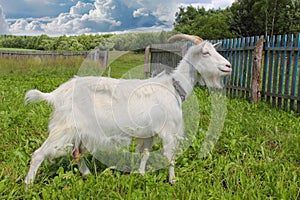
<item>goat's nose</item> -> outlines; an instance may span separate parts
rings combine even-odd
[[[231,64],[226,64],[225,66],[229,68],[231,68]]]

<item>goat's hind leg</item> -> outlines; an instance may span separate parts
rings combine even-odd
[[[37,171],[41,164],[44,160],[46,156],[44,152],[43,151],[43,146],[46,146],[44,145],[43,145],[33,153],[31,159],[30,163],[30,167],[26,177],[25,180],[25,184],[28,184],[33,183],[34,180],[36,175]]]
[[[33,183],[34,180],[38,169],[43,161],[48,158],[54,159],[55,158],[62,156],[67,155],[67,150],[63,148],[65,147],[60,148],[56,145],[59,144],[64,144],[60,142],[62,141],[57,141],[50,139],[52,138],[47,138],[47,139],[39,149],[38,149],[33,153],[31,158],[29,170],[25,179],[25,183],[28,184]]]
[[[91,173],[87,165],[86,164],[84,159],[82,155],[81,157],[81,150],[80,152],[79,148],[75,148],[73,151],[72,156],[73,156],[75,161],[78,166],[79,170],[83,176],[85,176],[89,174],[91,174]]]
[[[58,139],[53,137],[54,136],[49,135],[49,136],[39,149],[38,149],[32,154],[32,158],[31,158],[29,170],[25,179],[25,183],[28,184],[33,183],[34,180],[38,169],[44,160],[49,158],[50,159],[59,158],[57,157],[66,156],[71,150],[71,146],[66,146],[65,144],[69,143],[67,141],[66,143],[66,138],[62,137]]]

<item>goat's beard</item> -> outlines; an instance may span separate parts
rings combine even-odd
[[[210,77],[208,78],[202,77],[199,82],[200,82],[200,85],[206,85],[208,88],[215,89],[213,88],[217,89],[221,89],[225,86],[224,85],[222,82],[222,78],[220,77]]]

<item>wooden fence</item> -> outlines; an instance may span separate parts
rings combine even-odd
[[[33,57],[45,58],[50,59],[55,59],[59,57],[67,58],[77,56],[83,56],[85,57],[89,54],[86,52],[48,52],[30,51],[0,51],[0,58],[12,59],[21,60],[29,59]]]
[[[183,43],[175,43],[171,44],[153,44],[149,47],[147,49],[145,55],[145,74],[149,76],[149,74],[153,77],[160,73],[160,72],[165,71],[168,73],[177,66],[177,65],[188,48],[188,45]],[[150,69],[148,70],[148,59],[150,51],[151,51],[150,65]]]
[[[231,76],[224,78],[224,82],[229,96],[246,98],[253,102],[259,101],[261,99],[281,108],[294,110],[300,113],[300,69],[299,71],[300,34],[293,34],[289,35],[280,35],[272,38],[252,37],[229,39],[214,41],[212,42],[221,42],[220,47],[216,50],[231,62],[233,70]],[[178,46],[171,45],[169,49],[166,45],[154,45],[150,46],[151,57],[150,72],[155,71],[159,63],[173,67],[177,66],[179,57],[185,53],[186,46],[183,46],[183,50]],[[163,60],[166,51],[170,52],[174,52],[176,58],[171,58],[167,56],[167,62]]]
[[[300,50],[300,34],[292,34],[290,35],[280,35],[276,37],[272,38],[268,37],[266,38],[265,49],[264,66],[262,84],[262,88],[261,92],[264,99],[275,106],[278,106],[287,109],[295,110],[300,112],[300,72],[299,68]]]
[[[25,60],[35,58],[37,57],[41,59],[51,59],[56,60],[54,59],[62,58],[66,59],[76,57],[83,57],[86,59],[98,62],[100,62],[102,66],[103,66],[107,67],[108,61],[108,52],[106,51],[100,51],[99,49],[95,49],[95,50],[88,52],[54,52],[34,51],[0,51],[0,58],[20,60]]]

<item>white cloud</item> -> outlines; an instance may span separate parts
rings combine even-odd
[[[175,13],[177,10],[177,4],[168,2],[162,2],[164,3],[160,3],[156,4],[159,6],[153,8],[153,14],[158,20],[159,21],[165,22],[167,24],[171,26],[174,20],[175,14]],[[173,14],[170,14],[171,13]]]
[[[40,34],[44,33],[44,31],[41,26],[42,26],[42,23],[40,21],[34,20],[30,22],[29,23],[27,19],[18,19],[15,23],[11,25],[10,30],[12,33],[17,34],[24,34],[25,31],[28,34]]]
[[[149,11],[145,8],[140,8],[136,10],[133,12],[133,15],[135,18],[140,17],[145,17],[149,16]]]
[[[142,28],[143,26],[150,27],[157,25],[157,23],[163,23],[159,21],[164,19],[164,22],[172,18],[173,14],[170,14],[170,10],[162,9],[154,9],[158,7],[151,5],[156,3],[147,1],[142,1],[138,4],[125,0],[96,0],[93,6],[87,3],[78,2],[76,5],[71,8],[69,13],[63,13],[52,20],[52,22],[42,25],[42,28],[49,34],[64,34],[62,33],[71,34],[79,34],[85,31],[96,32],[101,32],[122,31],[137,28]],[[151,10],[146,9],[146,7],[150,8],[152,6]],[[144,4],[147,2],[148,5]]]
[[[65,6],[69,6],[67,10],[54,16],[50,15],[46,15],[39,17],[35,17],[35,15],[40,15],[43,10],[31,17],[23,17],[14,19],[8,19],[10,30],[13,34],[38,34],[45,33],[50,35],[71,34],[93,33],[102,32],[113,32],[133,30],[149,30],[147,31],[172,29],[174,20],[175,14],[178,9],[179,5],[187,5],[203,6],[206,8],[223,8],[231,5],[234,0],[202,0],[200,4],[198,0],[172,0],[168,1],[156,0],[139,0],[135,1],[121,0],[96,0],[92,2],[92,0],[69,1],[57,0],[43,0],[20,0],[24,6],[26,2],[27,7],[32,4],[32,10],[35,10],[43,5],[49,5],[45,8],[52,8],[53,4],[56,4],[58,10],[59,9],[57,5]],[[7,7],[12,8],[12,5],[16,5],[16,1],[9,1]],[[6,0],[0,0],[0,2]]]
[[[90,10],[94,9],[94,5],[90,3],[84,3],[80,1],[78,1],[76,5],[71,7],[70,10],[70,14],[73,15],[81,15],[89,13]]]
[[[227,7],[232,5],[232,2],[233,4],[235,0],[225,0],[221,1],[217,0],[214,0],[212,1],[214,6],[216,7],[214,8],[219,8],[223,9]]]
[[[190,4],[200,3],[199,0],[176,0],[177,3]],[[212,0],[201,0],[201,3],[206,4],[210,3]]]
[[[2,6],[0,4],[0,34],[9,34],[9,29],[8,24],[5,18],[5,15],[4,15]]]
[[[199,4],[199,1],[191,0],[187,1],[179,0],[179,3],[184,6],[191,5],[195,7],[204,7],[206,9],[220,9],[218,8],[225,9],[227,7],[232,5],[232,3],[236,0],[221,0],[223,1],[217,0],[207,0],[201,1]]]

